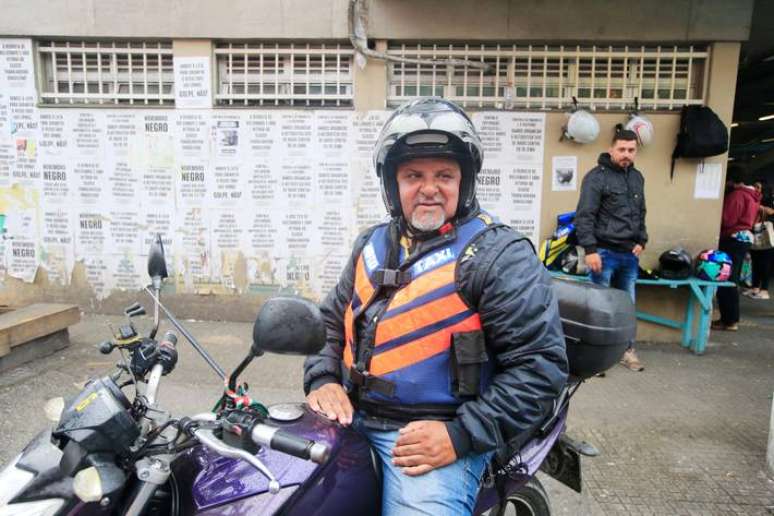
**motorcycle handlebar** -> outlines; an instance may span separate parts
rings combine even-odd
[[[310,440],[299,437],[279,429],[279,428],[259,423],[253,426],[251,434],[253,441],[258,444],[305,460],[309,460],[322,465],[328,458],[329,454],[329,450],[326,445]]]
[[[145,395],[149,407],[155,407],[157,399],[158,388],[163,371],[163,364],[158,363],[154,365],[148,378]]]
[[[177,354],[176,350],[177,336],[172,332],[168,330],[165,334],[157,349],[157,362],[152,368],[147,382],[146,393],[146,398],[149,406],[155,406],[157,399],[157,395],[161,377],[164,374],[168,374],[174,367],[177,361]]]

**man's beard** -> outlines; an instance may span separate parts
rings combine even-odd
[[[413,228],[422,232],[428,232],[438,230],[445,222],[445,214],[443,210],[435,210],[426,211],[419,215],[416,210],[412,214],[410,223]]]

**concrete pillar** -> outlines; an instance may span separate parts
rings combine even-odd
[[[213,102],[215,94],[217,90],[215,67],[216,66],[213,41],[209,39],[177,39],[172,41],[173,55],[176,57],[208,57],[210,60],[210,79]]]
[[[770,424],[768,444],[767,453],[767,469],[769,478],[774,479],[774,397],[773,395],[772,404],[772,408],[770,418]]]
[[[728,126],[732,123],[733,109],[735,97],[737,73],[741,44],[734,42],[715,42],[711,47],[710,69],[708,74],[709,82],[707,88],[707,106],[713,109],[721,120]],[[707,159],[725,163],[727,159],[727,154]]]
[[[365,67],[362,70],[356,63],[354,66],[354,77],[355,89],[354,106],[356,111],[379,110],[385,109],[387,96],[388,81],[387,74],[387,65],[386,61],[369,58]],[[386,52],[387,44],[386,40],[377,40],[375,49],[379,52]]]

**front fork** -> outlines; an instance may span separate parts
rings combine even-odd
[[[151,499],[158,488],[166,483],[170,475],[170,456],[163,455],[151,458],[147,457],[140,460],[136,463],[136,471],[139,481],[131,498],[131,503],[124,514],[127,516],[139,516],[143,511]]]

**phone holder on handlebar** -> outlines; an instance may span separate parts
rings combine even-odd
[[[142,339],[141,344],[135,349],[131,359],[130,367],[133,374],[138,377],[143,378],[157,363],[162,365],[162,374],[166,375],[173,370],[177,362],[178,356],[175,346],[177,342],[177,338],[174,333],[168,331],[159,343],[150,339]]]

